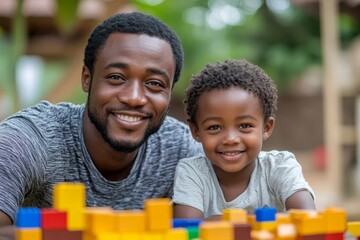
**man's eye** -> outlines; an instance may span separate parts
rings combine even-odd
[[[124,80],[124,78],[120,75],[110,75],[109,78],[115,80]]]

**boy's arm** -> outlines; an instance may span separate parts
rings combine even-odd
[[[314,200],[310,192],[306,190],[302,190],[293,194],[289,197],[286,199],[285,204],[287,210],[294,209],[303,209],[316,210],[316,206],[315,205]]]
[[[0,210],[0,227],[6,226],[8,225],[12,225],[12,222],[9,216]]]
[[[196,208],[190,206],[178,204],[174,204],[174,218],[199,218],[203,219],[204,217],[204,216],[203,212]]]

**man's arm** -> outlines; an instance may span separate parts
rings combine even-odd
[[[12,221],[8,215],[1,211],[0,212],[0,239],[3,240],[15,240],[16,238],[15,230],[15,226],[12,225]]]

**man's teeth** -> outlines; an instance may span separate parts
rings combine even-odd
[[[131,116],[125,115],[117,115],[117,117],[125,121],[131,122],[135,122],[140,120],[142,118],[138,117]]]

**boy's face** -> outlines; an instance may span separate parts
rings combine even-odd
[[[212,163],[212,164],[226,172],[239,172],[254,162],[262,148],[263,141],[267,139],[270,135],[274,126],[275,120],[272,118],[265,123],[263,113],[258,98],[249,92],[239,88],[231,88],[226,90],[214,90],[203,93],[199,98],[196,117],[196,125],[190,124],[193,136],[197,141],[202,142],[203,147],[206,155]]]

